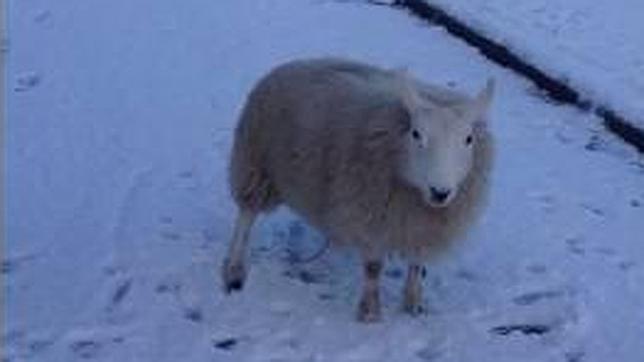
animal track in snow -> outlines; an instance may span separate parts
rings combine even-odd
[[[180,292],[181,286],[182,285],[177,282],[171,281],[162,281],[155,287],[155,291],[159,294],[163,294],[168,293],[175,294]]]
[[[39,253],[29,253],[27,254],[19,255],[11,257],[6,257],[0,264],[0,274],[7,275],[11,274],[19,270],[29,263],[34,261],[42,255]]]
[[[197,190],[202,187],[201,181],[197,176],[197,172],[191,169],[189,170],[185,170],[175,174],[178,179],[177,183],[180,188],[191,191]]]
[[[531,287],[520,285],[517,292],[512,294],[507,301],[511,304],[501,305],[485,323],[491,342],[509,350],[514,350],[519,353],[537,348],[546,347],[551,351],[547,353],[562,351],[578,351],[579,336],[583,333],[584,314],[580,306],[580,294],[574,286],[570,285]],[[562,356],[562,361],[569,361]]]
[[[537,202],[539,208],[546,213],[552,213],[557,207],[557,201],[555,197],[551,194],[547,192],[532,192],[529,196]]]
[[[235,338],[226,338],[219,340],[213,341],[213,346],[218,349],[227,351],[232,349],[238,344],[238,340]]]
[[[9,42],[10,44],[9,39],[5,38],[1,38],[0,41],[0,52],[4,54],[9,52],[10,47]]]
[[[624,271],[628,271],[633,268],[637,265],[635,262],[631,261],[620,261],[618,265],[619,268]]]
[[[184,317],[189,320],[193,322],[198,323],[202,321],[203,319],[203,314],[200,308],[192,306],[193,307],[184,307],[183,312]]]
[[[565,292],[562,290],[540,290],[542,291],[529,292],[518,296],[513,298],[513,302],[518,305],[526,306],[534,304],[544,300],[549,299],[559,298],[563,296]]]
[[[33,19],[35,23],[42,24],[47,22],[51,20],[52,18],[52,12],[49,10],[43,10],[38,13]]]
[[[159,222],[165,225],[169,225],[173,223],[174,219],[172,217],[168,216],[162,216],[159,218]]]
[[[187,279],[187,283],[183,283],[180,277],[175,276],[169,277],[158,283],[154,289],[155,292],[160,295],[169,295],[172,302],[173,300],[179,310],[180,314],[184,319],[193,323],[199,323],[203,322],[205,315],[204,310],[201,306],[197,294],[196,296],[195,286],[190,284],[192,282]]]
[[[552,328],[551,326],[544,324],[512,324],[508,325],[504,325],[495,327],[490,330],[491,332],[496,334],[505,336],[510,335],[514,333],[521,333],[525,335],[542,335],[550,332]]]
[[[472,271],[467,269],[461,268],[455,272],[455,276],[460,279],[469,282],[477,282],[479,279],[475,272]]]
[[[385,276],[392,279],[400,279],[403,277],[404,273],[401,267],[390,267],[385,270],[384,273]]]
[[[174,218],[167,216],[161,216],[158,220],[162,225],[163,229],[159,233],[162,239],[170,241],[176,241],[181,239],[182,237],[181,233],[173,229]]]
[[[332,300],[336,299],[336,295],[332,293],[328,292],[323,292],[318,294],[318,298],[321,300]]]
[[[17,357],[16,361],[20,361],[35,358],[45,351],[54,344],[55,340],[50,335],[37,333],[31,333],[18,330],[9,332],[3,335],[2,344],[4,348],[3,351],[3,359],[10,361]]]
[[[439,361],[444,354],[443,346],[431,343],[417,352],[416,351],[416,356],[420,358],[423,361]]]
[[[299,270],[295,269],[291,269],[284,271],[283,275],[288,277],[294,279],[298,280],[306,284],[320,284],[325,281],[326,277],[323,273],[311,271],[304,269]]]
[[[584,360],[585,354],[583,351],[575,351],[571,352],[568,352],[564,353],[565,362],[581,362]]]
[[[586,249],[582,240],[578,237],[570,237],[565,240],[568,250],[572,253],[578,255],[585,255],[587,250]]]
[[[181,234],[175,231],[171,231],[165,230],[167,231],[161,231],[160,234],[163,239],[171,241],[176,241],[181,239]]]
[[[129,293],[132,287],[132,282],[133,284],[132,278],[126,278],[118,283],[117,287],[115,289],[110,301],[111,302],[110,307],[117,307],[126,297]]]
[[[548,270],[547,266],[543,264],[539,263],[533,263],[535,264],[531,264],[526,267],[526,270],[533,274],[543,274],[547,272]]]
[[[586,212],[591,215],[598,217],[603,217],[606,215],[604,210],[599,207],[586,203],[581,204],[581,206],[584,210]]]
[[[178,177],[184,179],[189,179],[194,177],[194,172],[191,170],[185,170],[187,171],[183,171],[178,174]]]
[[[627,258],[622,257],[618,251],[612,248],[604,246],[597,246],[595,247],[587,246],[581,237],[568,237],[565,241],[570,252],[578,256],[591,256],[600,257],[601,260],[614,265],[621,270],[628,271],[636,266],[636,262],[632,261]]]
[[[34,71],[29,71],[18,75],[16,79],[16,86],[14,87],[14,91],[19,92],[23,92],[28,91],[34,88],[39,85],[42,81],[42,76],[38,73]]]
[[[72,342],[69,347],[72,352],[78,357],[84,359],[89,359],[96,358],[100,352],[102,348],[102,344],[94,340],[84,339]]]

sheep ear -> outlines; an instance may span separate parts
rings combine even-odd
[[[397,90],[401,97],[404,106],[409,110],[414,110],[419,108],[422,103],[422,99],[414,85],[407,68],[399,68],[394,71],[395,73]]]
[[[475,122],[483,121],[490,106],[494,95],[495,82],[494,78],[490,78],[487,82],[485,87],[477,96],[474,100],[471,105],[470,113],[472,118]]]

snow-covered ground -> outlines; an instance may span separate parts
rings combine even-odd
[[[526,59],[548,72],[568,81],[575,87],[581,90],[583,95],[611,107],[628,117],[631,122],[644,129],[644,24],[641,19],[644,12],[644,2],[637,0],[597,0],[592,2],[581,0],[539,0],[525,1],[503,0],[498,1],[474,0],[428,0],[431,4],[439,5],[453,15],[495,40],[507,45]]]
[[[478,361],[637,362],[644,352],[644,161],[634,151],[603,133],[597,119],[569,108],[551,105],[535,95],[527,82],[485,61],[477,53],[437,28],[428,28],[403,13],[389,8],[317,1],[235,1],[169,0],[71,0],[65,1],[9,0],[6,151],[6,247],[2,262],[5,314],[2,337],[2,361]],[[353,321],[359,271],[353,254],[334,250],[306,265],[292,260],[315,252],[324,242],[296,216],[284,210],[264,219],[253,234],[253,258],[249,282],[243,293],[226,297],[221,291],[218,268],[229,237],[235,211],[226,187],[226,167],[231,135],[242,100],[258,77],[276,64],[292,58],[322,55],[346,56],[387,66],[407,66],[419,77],[473,93],[492,74],[500,85],[491,115],[499,147],[490,207],[471,236],[430,266],[425,289],[431,313],[416,320],[400,313],[401,264],[392,258],[383,284],[384,322],[366,326]]]

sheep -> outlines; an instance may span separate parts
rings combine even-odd
[[[248,97],[235,131],[229,169],[231,194],[239,209],[230,245],[222,266],[223,287],[227,293],[242,289],[247,273],[246,257],[250,230],[258,215],[285,204],[322,232],[333,244],[355,247],[362,256],[364,279],[357,315],[358,321],[371,322],[380,320],[379,282],[384,256],[391,252],[400,254],[409,264],[403,294],[403,310],[413,315],[423,314],[422,279],[426,260],[463,235],[476,218],[485,203],[493,160],[493,140],[487,126],[486,114],[493,96],[494,82],[491,78],[484,89],[474,98],[413,79],[405,70],[390,70],[345,59],[321,58],[291,61],[276,68],[259,81]]]

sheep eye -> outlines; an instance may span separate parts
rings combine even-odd
[[[417,131],[419,130],[414,129],[412,132],[412,137],[416,140],[420,140],[421,137],[419,132]]]
[[[467,145],[471,145],[473,141],[473,139],[472,135],[468,135],[465,140],[465,144]]]

